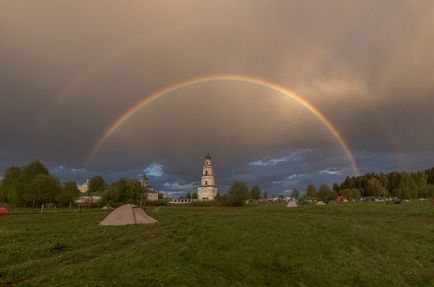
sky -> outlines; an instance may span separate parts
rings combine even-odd
[[[303,191],[309,183],[317,184],[338,182],[357,173],[341,141],[347,145],[361,173],[422,169],[434,166],[434,4],[432,0],[302,1],[109,1],[47,1],[0,1],[0,174],[11,165],[23,165],[32,160],[41,160],[60,180],[74,180],[81,184],[88,177],[101,174],[109,183],[120,177],[138,178],[145,172],[154,187],[175,197],[195,191],[198,186],[205,154],[212,154],[218,189],[224,193],[232,181],[243,180],[250,186],[256,184],[271,194],[285,194],[296,188]],[[102,137],[112,124],[140,101],[171,85],[216,74],[253,78],[279,86],[311,105],[327,119],[342,140],[309,108],[275,89],[253,82],[225,80],[202,82],[173,90],[149,102],[125,120],[102,142]]]

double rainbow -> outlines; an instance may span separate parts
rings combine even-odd
[[[104,132],[92,149],[86,160],[86,164],[91,161],[101,147],[113,133],[137,112],[152,102],[160,97],[171,93],[177,90],[200,84],[221,81],[230,81],[235,82],[248,83],[268,88],[272,90],[288,97],[305,108],[320,120],[327,129],[331,132],[338,142],[350,161],[353,169],[356,176],[360,175],[360,170],[353,154],[347,143],[336,127],[332,123],[319,109],[305,99],[283,86],[273,82],[252,76],[233,74],[215,74],[211,75],[203,76],[187,80],[178,82],[163,88],[150,95],[146,95],[111,123],[109,127]]]

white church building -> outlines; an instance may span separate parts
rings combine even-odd
[[[211,157],[208,153],[205,158],[205,163],[203,167],[201,181],[201,186],[199,187],[198,188],[197,192],[199,201],[210,200],[216,199],[218,190],[215,184],[215,179],[213,171],[212,162],[212,158]]]

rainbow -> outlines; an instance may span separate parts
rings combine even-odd
[[[116,118],[104,132],[92,149],[86,160],[86,164],[93,158],[101,147],[113,133],[137,112],[158,98],[171,93],[177,90],[200,84],[221,81],[228,81],[248,83],[268,88],[272,90],[288,97],[296,102],[308,110],[320,120],[334,136],[346,154],[351,164],[356,176],[360,175],[360,170],[353,154],[343,137],[338,130],[324,114],[310,102],[283,86],[273,82],[252,76],[233,74],[214,74],[198,77],[183,81],[177,82],[169,86],[164,87],[150,95],[145,96],[117,118]]]

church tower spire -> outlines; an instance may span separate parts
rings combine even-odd
[[[205,156],[205,162],[202,170],[201,185],[198,189],[197,194],[198,192],[198,198],[200,201],[205,200],[213,200],[217,195],[217,188],[215,185],[215,180],[212,163],[212,158],[209,153]]]

